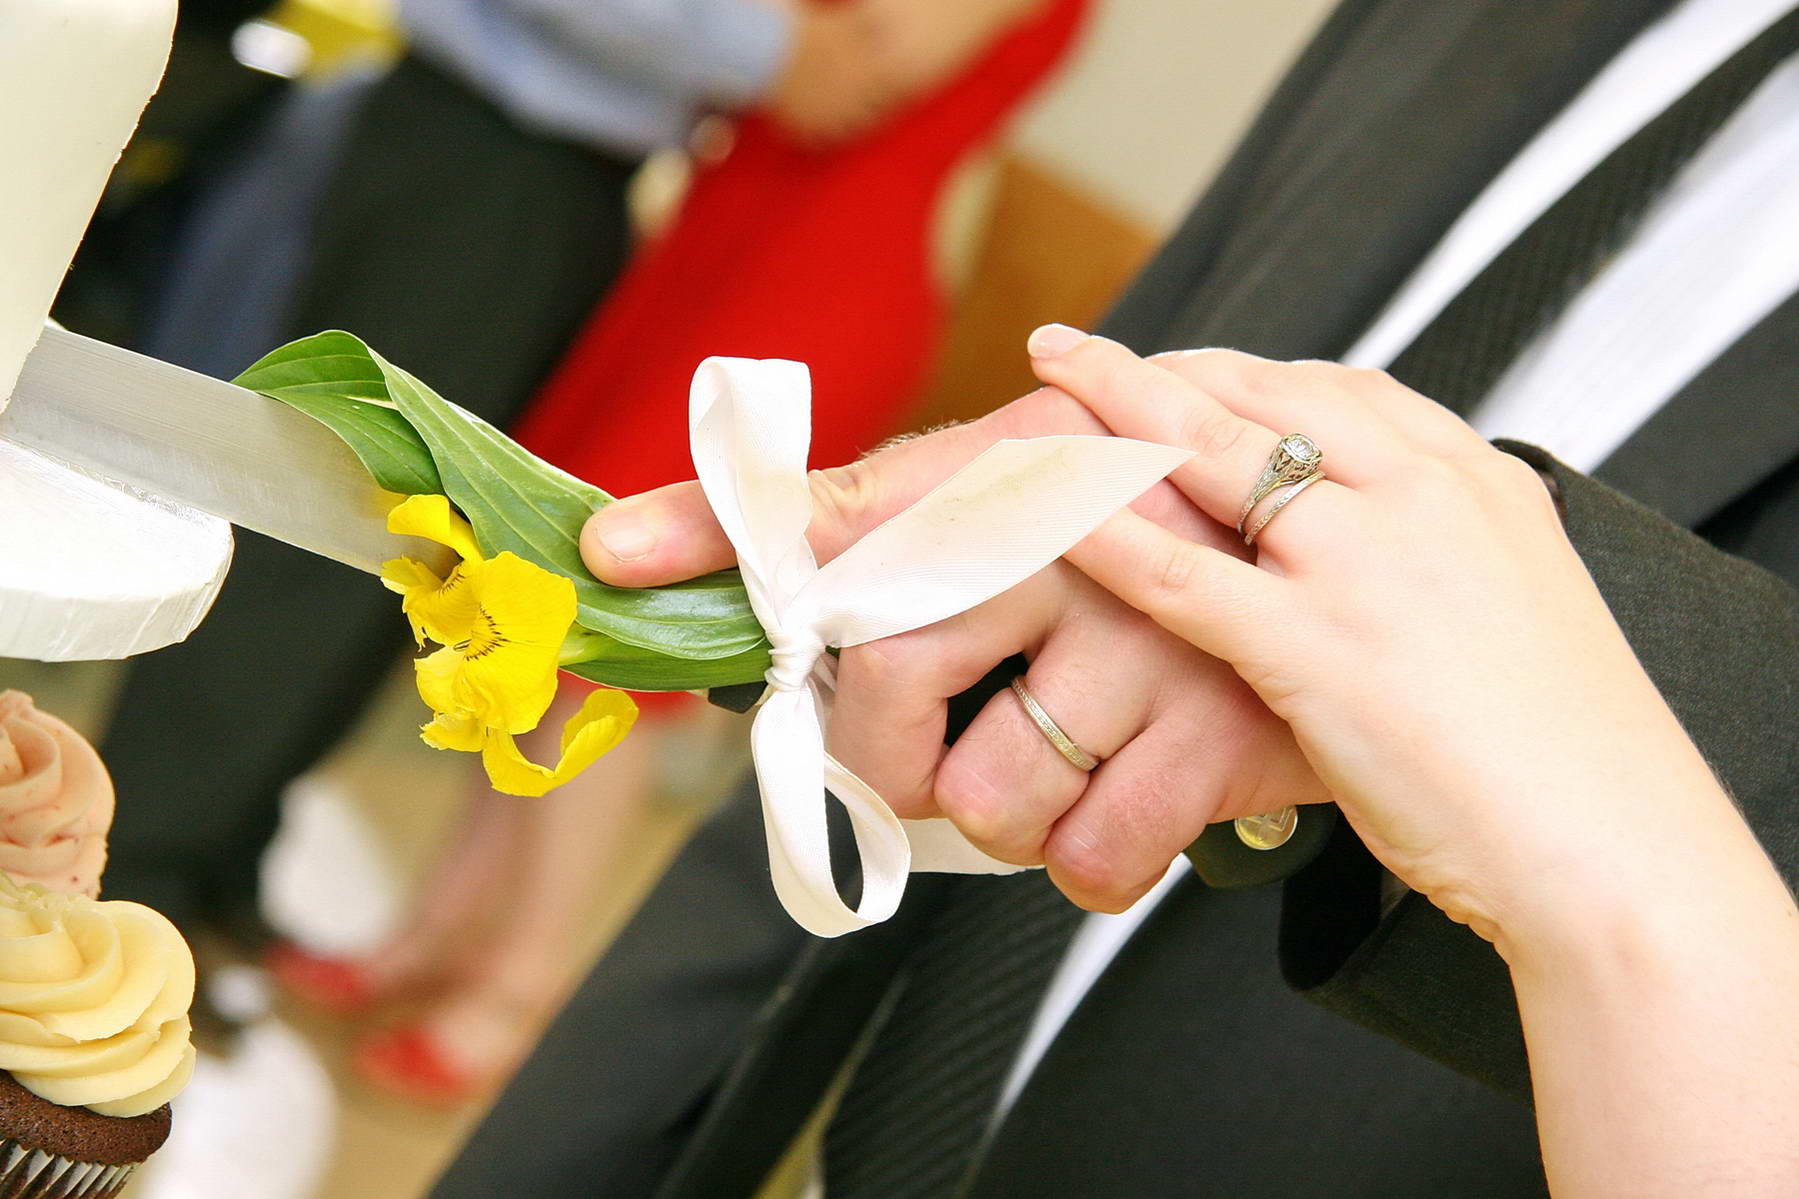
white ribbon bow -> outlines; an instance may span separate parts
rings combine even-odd
[[[872,788],[824,750],[836,671],[827,647],[850,647],[935,623],[990,599],[1045,567],[1192,455],[1187,451],[1124,438],[1067,436],[1001,441],[821,568],[805,539],[812,513],[806,466],[810,434],[810,379],[804,363],[712,357],[696,373],[689,398],[692,456],[706,497],[737,554],[749,600],[772,645],[771,691],[757,712],[751,735],[774,887],[789,915],[815,935],[832,937],[884,920],[895,911],[911,870],[959,873],[1010,873],[1021,869],[980,852],[946,819],[901,821]],[[862,869],[862,898],[854,910],[842,901],[832,876],[826,828],[826,788],[843,803],[851,819]]]

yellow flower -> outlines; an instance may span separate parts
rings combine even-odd
[[[554,697],[563,645],[574,623],[576,602],[574,582],[505,551],[490,559],[482,555],[469,526],[440,494],[409,497],[388,515],[391,532],[423,537],[451,547],[462,559],[445,578],[417,559],[401,558],[383,564],[383,583],[403,596],[402,606],[421,648],[429,639],[444,647],[415,662],[419,695],[438,715],[422,731],[423,740],[435,747],[481,753],[494,788],[511,794],[540,795],[573,777],[619,742],[634,722],[636,706],[620,692],[596,692],[563,730],[561,759],[553,770],[525,760],[512,736],[536,728]]]

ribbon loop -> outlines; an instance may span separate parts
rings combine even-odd
[[[984,855],[946,820],[900,821],[871,786],[824,751],[835,677],[825,648],[854,645],[922,627],[983,603],[1053,562],[1106,519],[1191,457],[1190,451],[1113,437],[1054,437],[1000,442],[820,569],[805,537],[812,513],[805,463],[809,444],[810,375],[801,363],[711,357],[696,372],[690,397],[690,434],[695,467],[707,499],[738,556],[748,597],[770,640],[772,663],[765,676],[772,690],[757,713],[751,735],[774,884],[780,901],[799,924],[819,936],[835,936],[888,918],[898,906],[911,870],[1005,874],[1021,868]],[[842,901],[830,867],[825,791],[843,803],[855,833],[861,871],[862,898],[854,910]]]

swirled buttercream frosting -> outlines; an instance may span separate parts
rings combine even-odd
[[[30,697],[18,691],[0,691],[0,868],[15,880],[36,883],[52,890],[96,895],[106,858],[106,837],[114,813],[114,790],[108,774],[92,746],[62,720],[36,709]]]
[[[196,983],[192,955],[180,934],[164,916],[139,904],[62,894],[0,878],[0,1067],[40,1098],[66,1106],[84,1106],[103,1115],[128,1117],[156,1110],[180,1090],[191,1075],[194,1059],[188,1014]]]

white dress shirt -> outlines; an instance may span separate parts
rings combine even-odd
[[[1778,68],[1686,167],[1650,210],[1632,240],[1554,323],[1528,346],[1473,415],[1473,424],[1488,437],[1508,437],[1545,447],[1579,470],[1594,469],[1712,360],[1799,286],[1799,67],[1799,57]],[[1357,366],[1385,366],[1522,230],[1617,146],[1792,7],[1793,0],[1684,0],[1631,42],[1494,180],[1442,238],[1344,360]],[[1180,857],[1158,886],[1125,914],[1089,916],[1078,930],[1042,1001],[999,1100],[996,1117],[1007,1111],[1064,1023],[1119,950],[1189,867]]]

